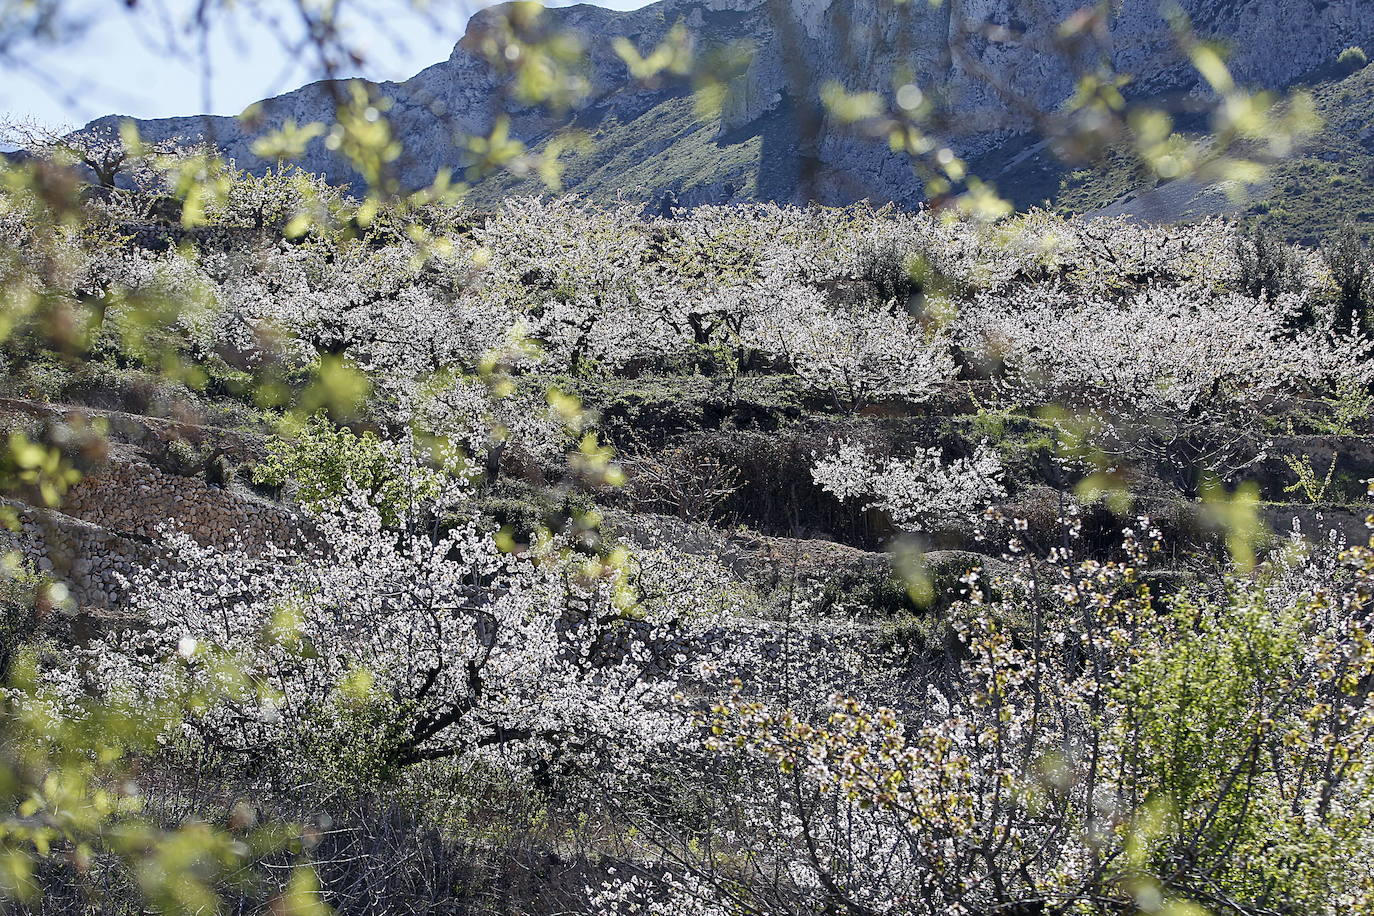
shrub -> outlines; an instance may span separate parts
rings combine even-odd
[[[802,860],[812,873],[763,887],[760,897],[786,899],[797,912],[914,912],[918,909],[845,909],[848,899],[922,901],[925,912],[1037,913],[1084,898],[1106,901],[1095,912],[1129,911],[1144,892],[1154,900],[1199,902],[1160,911],[1262,913],[1279,901],[1291,912],[1349,912],[1368,905],[1369,874],[1362,848],[1371,825],[1369,784],[1361,776],[1370,728],[1364,626],[1372,553],[1353,551],[1347,572],[1355,586],[1338,601],[1308,580],[1326,561],[1307,556],[1263,568],[1257,581],[1232,579],[1212,597],[1186,593],[1158,600],[1136,578],[1148,551],[1132,547],[1129,564],[1066,566],[1054,573],[1068,604],[1043,610],[1020,594],[991,603],[974,594],[957,630],[967,653],[958,687],[947,694],[940,680],[927,682],[924,725],[844,697],[804,719],[740,695],[714,707],[707,746],[733,765],[774,766],[789,778],[766,783],[720,817],[769,810],[757,823],[797,825],[753,838],[754,848],[781,848],[780,838],[820,852]],[[882,636],[938,649],[939,629],[903,620]],[[1014,635],[1000,620],[1002,612],[1031,612],[1034,622]],[[818,816],[786,818],[798,809]]]
[[[404,474],[398,454],[372,432],[357,434],[346,428],[336,427],[321,414],[315,414],[293,437],[275,436],[268,440],[268,457],[254,468],[252,478],[255,483],[278,487],[290,486],[293,496],[308,507],[318,507],[335,501],[354,489],[362,492],[379,511],[384,522],[393,523],[404,510],[408,501],[415,498],[433,498],[440,489],[440,475],[427,469],[412,469],[413,475]]]
[[[1345,73],[1353,73],[1362,69],[1368,64],[1368,58],[1366,52],[1360,46],[1351,46],[1342,51],[1337,58],[1338,68]]]
[[[912,295],[921,292],[924,263],[919,254],[910,251],[901,238],[888,235],[870,234],[859,240],[854,257],[857,277],[871,284],[880,302],[894,301],[904,305]]]
[[[213,486],[228,487],[233,480],[236,472],[234,465],[227,456],[221,453],[212,455],[207,461],[204,471],[206,482]]]
[[[13,566],[6,564],[0,571],[0,682],[7,682],[12,664],[17,655],[36,635],[41,615],[65,597],[65,591],[36,570],[31,563],[25,561]]]
[[[1370,310],[1371,302],[1374,298],[1374,253],[1352,223],[1346,223],[1337,235],[1321,249],[1323,259],[1336,286],[1336,311],[1337,327],[1346,330],[1353,330],[1363,326]]]
[[[1301,260],[1294,249],[1264,226],[1257,226],[1253,230],[1238,232],[1236,238],[1236,256],[1242,290],[1252,297],[1266,297],[1273,300],[1286,293],[1300,292],[1304,286]]]
[[[641,510],[673,513],[684,520],[709,521],[716,517],[721,507],[740,487],[738,470],[714,456],[693,454],[688,448],[666,448],[656,454],[645,450],[628,461],[628,493],[634,505]]]
[[[180,476],[190,476],[196,473],[204,463],[204,458],[192,444],[183,438],[178,437],[167,442],[162,455],[162,463],[165,470]]]

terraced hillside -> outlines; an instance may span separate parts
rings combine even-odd
[[[5,342],[0,409],[15,462],[3,653],[49,721],[90,722],[90,709],[131,709],[149,738],[118,753],[138,764],[139,825],[212,824],[242,840],[196,874],[241,911],[291,898],[291,868],[309,869],[313,896],[344,912],[625,912],[653,904],[666,913],[1037,913],[1046,906],[1131,908],[1146,885],[1165,899],[1249,914],[1331,912],[1368,894],[1374,791],[1330,749],[1364,760],[1374,732],[1366,650],[1373,559],[1364,545],[1374,459],[1371,252],[1352,236],[1341,252],[1294,248],[1220,220],[1162,227],[1032,212],[992,224],[871,208],[703,207],[646,220],[638,207],[515,198],[490,211],[401,204],[363,218],[344,204],[303,232],[288,229],[322,186],[288,175],[238,181],[195,230],[149,217],[157,209],[123,192],[85,196],[80,217],[37,233],[36,198],[10,191],[0,215],[8,288],[32,291]],[[118,906],[142,898],[127,860],[108,850],[83,869],[54,858],[36,912],[60,912],[106,881]]]
[[[394,363],[401,353],[374,353],[368,309],[384,327],[420,325],[430,347],[450,347],[444,368],[478,332],[499,343],[499,328],[472,327],[487,316],[429,299],[446,317],[406,315],[401,304],[435,281],[427,295],[473,295],[450,286],[455,270],[470,284],[493,284],[518,298],[569,297],[527,307],[537,323],[525,331],[546,348],[533,365],[516,370],[515,412],[541,413],[545,386],[578,397],[588,412],[588,430],[613,448],[628,477],[623,486],[575,493],[626,518],[667,514],[696,527],[748,530],[765,539],[820,539],[875,552],[907,536],[925,547],[996,555],[970,513],[908,531],[887,512],[838,498],[815,478],[815,462],[839,442],[860,441],[883,457],[932,446],[949,458],[988,448],[996,455],[1004,515],[1036,519],[1038,540],[1053,542],[1058,513],[1093,467],[1091,453],[1071,454],[1065,427],[1011,401],[1004,380],[984,356],[961,355],[959,369],[941,353],[883,352],[899,326],[957,353],[968,341],[951,328],[974,319],[981,298],[1016,301],[1048,275],[1066,276],[1117,297],[1152,288],[1160,275],[1186,288],[1208,270],[1224,270],[1246,237],[1220,224],[1174,229],[1066,222],[1041,214],[994,233],[905,215],[762,210],[740,223],[729,210],[703,210],[678,222],[641,223],[630,213],[526,202],[489,217],[465,217],[469,242],[479,253],[551,222],[565,222],[542,255],[515,248],[504,254],[510,279],[491,281],[456,256],[442,267],[449,277],[400,265],[390,249],[344,242],[345,274],[308,274],[325,242],[281,250],[282,269],[306,270],[288,294],[312,302],[310,312],[282,300],[266,304],[283,320],[310,322],[296,333],[311,346]],[[3,404],[10,425],[38,436],[59,427],[108,429],[111,448],[63,502],[71,518],[147,545],[168,518],[205,543],[223,547],[289,543],[295,527],[273,489],[252,481],[273,416],[225,393],[235,371],[213,354],[224,376],[197,394],[119,359],[74,367],[55,353],[14,367]],[[1324,414],[1341,407],[1333,392],[1303,390],[1301,399],[1254,404],[1246,416],[1200,431],[1231,442],[1223,471],[1260,482],[1265,515],[1285,530],[1294,516],[1312,530],[1328,525],[1358,541],[1364,479],[1374,475],[1363,414],[1336,434]],[[543,516],[562,448],[520,438],[522,430],[488,456],[481,496],[525,536]],[[1140,510],[1170,521],[1182,547],[1205,544],[1195,468],[1180,469],[1169,449],[1122,443],[1123,472]],[[243,256],[217,239],[182,252],[164,251],[151,225],[121,255],[156,273],[210,257]],[[647,281],[681,313],[626,300],[624,315],[585,312],[573,289],[584,282],[612,284],[623,297]],[[807,247],[787,253],[818,293],[768,289],[758,278],[774,269],[789,236]],[[1293,460],[1332,475],[1319,501],[1294,490]],[[743,337],[749,312],[789,309],[776,317],[771,347]],[[355,428],[391,430],[386,379],[379,379],[373,406]],[[1083,505],[1104,538],[1129,519],[1095,499]],[[873,330],[823,324],[872,308],[889,324]],[[902,375],[933,372],[915,403],[901,397]],[[520,418],[532,435],[561,435],[533,416]],[[1314,261],[1298,284],[1325,283]],[[1102,257],[1118,250],[1137,253],[1129,264]],[[936,246],[921,265],[909,261],[924,245]],[[973,315],[939,314],[963,301]],[[877,558],[853,561],[862,568],[887,568]],[[964,262],[972,245],[994,246]],[[1309,284],[1303,296],[1335,295]],[[338,317],[317,311],[331,297]],[[1182,250],[1192,259],[1180,265],[1167,259]],[[393,336],[387,346],[416,347]],[[485,409],[511,413],[499,400]],[[1040,251],[1045,238],[1063,247]],[[1165,374],[1154,385],[1179,384]]]

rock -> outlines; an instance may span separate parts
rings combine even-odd
[[[1068,65],[1042,49],[1055,43],[1058,25],[1085,5],[1083,0],[985,0],[967,5],[968,22],[953,21],[952,3],[891,4],[880,0],[791,0],[791,23],[775,26],[765,0],[663,0],[636,11],[616,12],[585,4],[544,10],[548,27],[580,35],[586,44],[591,97],[565,117],[495,98],[505,79],[482,56],[483,36],[500,29],[505,5],[478,10],[450,57],[404,82],[379,87],[395,101],[389,115],[406,151],[396,165],[402,183],[412,188],[428,185],[440,169],[462,169],[464,151],[452,141],[453,129],[485,135],[496,115],[509,116],[512,137],[529,143],[579,119],[613,117],[623,122],[650,116],[682,91],[671,81],[657,88],[632,84],[612,42],[626,36],[645,54],[681,19],[695,34],[698,47],[744,42],[755,49],[745,72],[732,79],[717,125],[718,146],[757,145],[724,170],[674,168],[673,148],[659,146],[628,154],[613,167],[589,170],[593,177],[566,190],[591,195],[609,188],[591,182],[614,181],[655,155],[655,185],[641,189],[646,203],[671,187],[682,202],[701,203],[729,199],[747,185],[757,197],[787,201],[805,195],[833,204],[862,199],[914,203],[925,195],[920,180],[886,142],[858,136],[821,111],[818,88],[833,80],[852,90],[891,88],[898,73],[911,69],[913,85],[937,86],[948,107],[933,120],[960,125],[950,145],[969,158],[988,153],[1032,127],[998,89],[1010,90],[1043,111],[1054,110],[1076,87]],[[1278,89],[1334,59],[1349,44],[1374,45],[1374,3],[1321,0],[1183,0],[1179,5],[1202,36],[1231,48],[1227,63],[1239,85]],[[1157,0],[1117,0],[1101,48],[1143,94],[1185,94],[1199,79],[1181,59]],[[258,133],[279,129],[286,120],[332,122],[336,102],[327,84],[315,83],[262,103],[255,127],[231,117],[206,116],[134,121],[145,140],[213,138],[239,166],[261,173],[269,164],[251,151]],[[363,184],[345,160],[316,139],[299,164],[340,184]],[[815,115],[820,135],[804,146],[787,132]],[[811,188],[801,188],[802,166],[814,156],[817,168]],[[798,82],[792,62],[814,61],[808,81]],[[1025,34],[1011,40],[988,40],[986,29]],[[966,63],[949,47],[970,35],[961,52],[973,57]],[[115,127],[124,119],[111,115],[88,126]]]

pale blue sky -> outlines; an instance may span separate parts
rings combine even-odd
[[[117,113],[146,118],[205,113],[238,114],[252,101],[292,89],[319,75],[312,62],[294,59],[274,34],[300,35],[287,17],[294,5],[277,0],[239,0],[239,12],[218,21],[204,54],[195,31],[186,26],[198,0],[140,0],[131,15],[121,0],[69,0],[83,35],[50,47],[24,47],[22,67],[0,66],[0,114],[37,119],[47,124],[80,124],[104,114]],[[350,73],[377,79],[403,79],[447,57],[473,11],[486,4],[478,0],[428,0],[423,13],[413,10],[411,0],[355,0],[340,5],[368,13],[348,16],[352,40],[367,47],[366,65]],[[600,0],[596,5],[629,10],[645,5],[649,0]],[[551,0],[548,5],[568,5],[567,0]],[[274,27],[264,24],[267,17],[278,20]]]

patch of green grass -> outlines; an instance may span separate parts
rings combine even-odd
[[[880,653],[906,659],[930,658],[946,652],[959,653],[960,647],[956,631],[945,615],[933,613],[908,613],[883,622],[877,632],[877,648]]]
[[[1322,125],[1294,154],[1273,164],[1267,185],[1240,216],[1243,221],[1267,225],[1288,241],[1313,245],[1334,234],[1348,220],[1374,231],[1374,67],[1351,68],[1332,65],[1318,79],[1303,88],[1311,94]],[[974,172],[992,176],[1000,190],[1021,209],[1046,204],[1065,214],[1089,213],[1152,187],[1137,171],[1133,158],[1122,151],[1110,152],[1091,166],[1068,167],[1056,162],[1047,151],[1032,154],[1013,143],[974,163]]]
[[[832,611],[840,611],[857,616],[889,619],[899,615],[911,615],[918,611],[911,598],[904,582],[884,566],[877,568],[847,568],[835,570],[825,581],[822,587],[822,606]]]
[[[754,198],[763,140],[757,135],[726,140],[719,136],[718,120],[701,118],[690,95],[670,98],[639,114],[623,119],[613,113],[593,123],[589,117],[559,130],[533,145],[541,153],[554,141],[578,144],[563,156],[562,187],[596,202],[611,202],[622,196],[643,201],[661,189],[674,188],[680,196],[699,188],[731,186],[740,197]],[[521,179],[505,174],[480,183],[467,200],[477,206],[490,206],[506,195],[545,194],[549,189],[536,177]]]
[[[1010,483],[1019,487],[1043,480],[1051,470],[1057,449],[1053,427],[1041,420],[1005,410],[984,410],[975,413],[947,418],[946,426],[951,434],[971,442],[988,441],[996,450]]]
[[[593,503],[588,495],[567,489],[543,487],[519,480],[501,479],[478,497],[476,507],[481,516],[490,520],[516,543],[530,543],[542,530],[563,530],[569,519],[580,517],[593,509]]]

